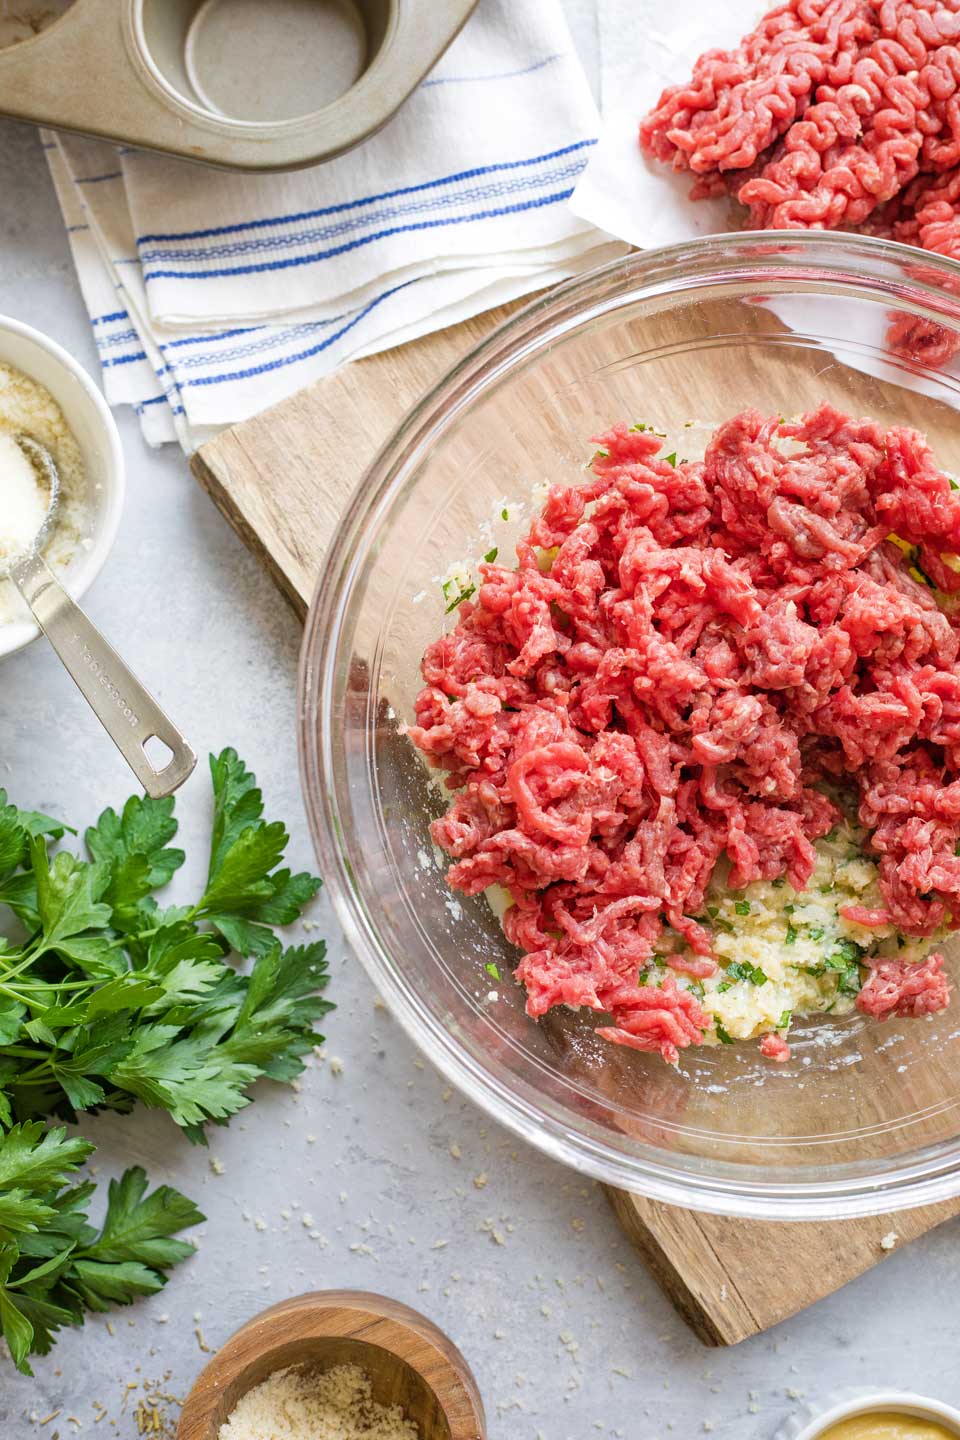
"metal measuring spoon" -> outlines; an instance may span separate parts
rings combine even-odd
[[[60,659],[149,796],[157,799],[171,794],[191,775],[197,760],[195,752],[95,626],[63,588],[41,555],[56,521],[61,492],[60,477],[54,458],[43,444],[24,433],[14,438],[50,497],[45,518],[29,550],[20,554],[5,568],[0,567],[0,578],[11,579]],[[155,736],[169,753],[160,769],[154,766],[145,747]]]

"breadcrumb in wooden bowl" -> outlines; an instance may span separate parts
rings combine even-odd
[[[251,1417],[262,1421],[261,1410],[276,1405],[275,1432],[297,1440],[296,1419],[300,1414],[313,1423],[313,1434],[321,1417],[325,1427],[338,1422],[345,1440],[368,1435],[380,1440],[486,1440],[487,1432],[483,1405],[470,1366],[449,1338],[422,1314],[386,1297],[357,1291],[319,1291],[290,1298],[254,1316],[229,1338],[199,1375],[184,1404],[176,1440],[238,1440]]]

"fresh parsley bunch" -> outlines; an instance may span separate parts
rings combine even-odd
[[[249,1102],[249,1088],[260,1075],[290,1081],[304,1068],[301,1057],[322,1038],[313,1026],[332,1006],[319,995],[328,981],[322,942],[284,950],[272,929],[295,921],[320,887],[320,880],[281,868],[288,837],[283,824],[265,821],[257,781],[232,749],[209,759],[213,782],[213,827],[206,887],[194,906],[161,907],[155,897],[185,861],[170,844],[177,832],[173,801],[130,798],[119,816],[109,808],[85,834],[86,857],[51,848],[69,829],[56,820],[9,804],[0,790],[0,919],[15,917],[0,939],[0,1326],[18,1368],[30,1375],[27,1354],[46,1354],[61,1326],[81,1324],[85,1310],[104,1310],[161,1289],[171,1266],[194,1252],[176,1233],[204,1219],[193,1203],[164,1185],[147,1195],[147,1175],[137,1166],[109,1185],[107,1214],[99,1232],[85,1218],[92,1183],[72,1184],[72,1174],[95,1149],[87,1140],[66,1138],[66,1129],[46,1129],[39,1117],[99,1109],[130,1110],[137,1101],[168,1111],[192,1140],[203,1140],[206,1122],[223,1123]],[[232,956],[253,959],[247,974],[226,961]]]
[[[53,1346],[55,1332],[64,1326],[81,1324],[86,1310],[101,1312],[163,1288],[166,1270],[194,1252],[192,1244],[172,1238],[178,1230],[204,1220],[191,1201],[165,1185],[147,1195],[145,1172],[137,1166],[109,1186],[107,1213],[100,1231],[88,1223],[85,1207],[96,1186],[91,1182],[70,1185],[70,1177],[95,1148],[80,1138],[68,1139],[64,1128],[46,1130],[41,1122],[28,1122],[0,1135],[0,1327],[19,1370],[32,1375],[27,1358],[30,1353],[46,1354]]]
[[[146,1195],[147,1176],[136,1166],[109,1187],[106,1218],[98,1232],[84,1213],[94,1185],[70,1180],[95,1147],[44,1125],[41,1117],[107,1108],[126,1113],[137,1102],[167,1110],[191,1140],[203,1142],[206,1122],[222,1123],[249,1102],[249,1088],[260,1075],[287,1082],[303,1071],[302,1056],[320,1039],[314,1025],[331,1007],[320,995],[327,982],[324,942],[284,949],[273,928],[294,922],[319,889],[319,879],[281,867],[288,836],[282,823],[265,821],[255,777],[230,748],[210,760],[214,802],[208,874],[196,904],[162,908],[155,897],[184,862],[184,853],[170,845],[177,832],[173,801],[130,797],[120,815],[108,808],[85,834],[86,857],[55,847],[70,828],[44,815],[15,808],[0,789],[0,922],[11,921],[0,935],[0,1329],[19,1368],[29,1374],[28,1354],[48,1352],[59,1327],[81,1323],[84,1315],[161,1289],[166,1271],[195,1248],[173,1235],[204,1218],[190,1201],[167,1186]],[[227,962],[231,956],[253,960],[247,974]]]
[[[130,1110],[136,1101],[167,1110],[192,1140],[202,1142],[207,1121],[222,1123],[248,1103],[250,1086],[260,1075],[287,1082],[303,1071],[302,1057],[319,1040],[314,1023],[332,1007],[318,995],[327,981],[324,942],[284,949],[273,930],[295,921],[319,889],[319,879],[280,867],[289,836],[282,822],[266,822],[255,777],[231,748],[210,760],[215,805],[205,891],[194,905],[160,908],[155,896],[184,862],[184,853],[170,846],[177,830],[173,799],[129,798],[120,816],[108,808],[85,834],[87,859],[62,849],[51,857],[49,843],[63,837],[65,827],[45,816],[15,809],[0,790],[0,917],[6,905],[26,932],[20,942],[0,939],[0,1125],[56,1113],[72,1119],[87,1109]],[[231,952],[254,960],[249,974],[242,974],[226,961]]]

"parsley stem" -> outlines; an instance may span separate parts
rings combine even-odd
[[[35,1047],[16,1045],[2,1045],[0,1049],[0,1054],[7,1056],[18,1056],[29,1058],[37,1056],[45,1056],[48,1052]],[[18,1074],[15,1081],[16,1086],[21,1086],[24,1076]],[[34,1072],[24,1072],[29,1074]]]
[[[28,947],[27,951],[13,952],[13,957],[19,961],[17,965],[7,966],[6,962],[12,957],[9,953],[0,957],[4,966],[3,973],[6,978],[14,978],[32,965],[33,958]]]
[[[0,981],[0,994],[28,1006],[37,1002],[26,992],[34,991],[42,993],[84,990],[93,990],[98,982],[89,978],[82,981],[52,984],[47,981],[22,981],[18,987],[13,987]]]

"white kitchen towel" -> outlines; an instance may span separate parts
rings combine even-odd
[[[570,212],[568,199],[596,141],[599,118],[557,0],[481,0],[477,11],[438,65],[392,121],[366,144],[327,165],[289,175],[251,176],[216,172],[165,157],[67,136],[48,139],[50,159],[102,359],[109,398],[137,405],[147,438],[155,442],[174,434],[188,451],[215,429],[256,412],[351,358],[384,349],[591,267],[625,248]]]
[[[172,408],[167,402],[154,365],[145,352],[140,334],[131,319],[130,306],[111,266],[105,262],[102,248],[55,136],[44,131],[43,141],[62,213],[85,305],[89,313],[101,364],[105,392],[110,405],[132,405],[138,413],[147,442],[155,446],[179,438]]]
[[[707,49],[734,47],[773,5],[773,0],[691,0],[667,8],[658,0],[597,0],[604,119],[600,139],[577,186],[570,206],[578,216],[639,248],[650,248],[742,227],[742,212],[727,198],[689,201],[692,176],[648,159],[638,148],[638,123],[668,85],[689,80],[695,60]]]

